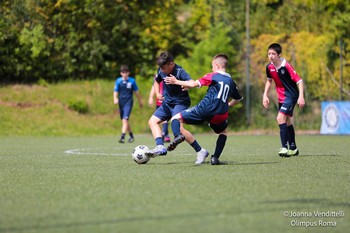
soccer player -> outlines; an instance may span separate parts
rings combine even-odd
[[[169,135],[168,127],[168,123],[167,121],[162,124],[162,135],[164,142],[170,143],[169,142],[171,141]],[[154,97],[156,93],[155,92],[153,84],[152,86],[149,97],[148,104],[151,106],[153,106]],[[157,98],[156,99],[156,109],[157,109],[161,106],[162,102],[163,101]],[[162,83],[159,83],[160,93],[163,94],[163,88],[164,82],[160,82]]]
[[[163,82],[166,77],[173,77],[176,79],[185,81],[191,79],[190,75],[180,66],[174,62],[173,56],[168,52],[163,52],[157,59],[158,71],[153,85],[157,98],[158,99],[162,100],[162,104],[153,114],[149,120],[148,123],[157,146],[153,149],[146,152],[146,155],[153,157],[160,155],[166,155],[167,153],[162,136],[161,130],[159,126],[160,123],[170,120],[172,116],[183,110],[187,109],[191,103],[188,91],[183,91],[181,87],[177,85],[163,85],[163,94],[161,94],[159,86],[161,82]],[[184,129],[182,123],[179,127],[183,137],[175,137],[174,140],[178,141],[182,141],[186,140],[194,149],[197,153],[197,157],[200,154],[205,155],[209,154],[205,149],[201,147],[190,132]]]
[[[298,104],[300,108],[303,108],[305,104],[304,95],[304,86],[302,80],[294,69],[285,59],[280,57],[282,52],[282,48],[280,44],[274,43],[269,46],[267,51],[270,62],[266,67],[267,80],[265,86],[262,103],[265,108],[269,108],[270,101],[268,95],[269,90],[272,84],[272,80],[274,81],[278,97],[279,111],[276,119],[279,126],[280,132],[281,147],[279,151],[279,156],[284,157],[296,156],[300,153],[296,146],[295,137],[295,132],[293,124],[294,120],[293,113],[295,105]]]
[[[125,143],[125,136],[128,131],[130,137],[128,140],[130,143],[134,141],[134,136],[130,127],[129,118],[132,110],[133,104],[133,94],[135,93],[139,102],[141,109],[143,105],[142,101],[140,93],[139,95],[138,87],[134,78],[129,77],[130,72],[128,66],[122,64],[120,71],[121,77],[118,77],[115,82],[113,97],[114,99],[114,104],[119,104],[120,117],[122,121],[122,133],[118,143]]]
[[[229,106],[233,106],[241,100],[243,99],[238,91],[235,83],[231,78],[230,74],[226,73],[226,68],[228,61],[228,57],[224,54],[218,54],[212,58],[212,72],[205,75],[201,78],[197,80],[182,81],[178,80],[173,77],[168,77],[164,80],[166,84],[175,84],[183,87],[184,88],[190,88],[208,86],[207,92],[203,99],[195,106],[181,112],[172,117],[171,125],[174,135],[178,137],[183,137],[181,134],[179,125],[182,123],[198,125],[206,121],[209,122],[209,125],[218,136],[214,153],[211,157],[211,165],[221,165],[219,158],[225,146],[227,138],[228,114]],[[198,154],[195,164],[198,165],[203,163],[208,155],[209,154]],[[181,141],[174,139],[174,141],[169,145],[168,150],[174,150]]]

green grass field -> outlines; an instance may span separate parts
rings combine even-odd
[[[150,135],[136,135],[136,141],[131,144],[118,144],[117,138],[109,137],[0,137],[0,232],[75,232],[169,233],[256,232],[347,232],[350,228],[350,136],[333,136],[307,135],[297,136],[297,143],[301,152],[300,156],[291,158],[281,158],[277,156],[279,145],[279,136],[229,136],[222,158],[226,165],[212,166],[208,163],[194,167],[195,153],[189,145],[183,143],[173,152],[169,152],[167,156],[151,159],[146,165],[138,165],[130,158],[131,151],[136,145],[143,144],[153,148],[153,140]],[[198,142],[212,153],[215,145],[216,135],[197,135]],[[324,216],[320,217],[316,216],[316,210],[328,215],[336,212],[341,215],[337,217]]]

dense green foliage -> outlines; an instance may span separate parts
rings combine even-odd
[[[253,233],[293,233],[297,232],[316,233],[345,233],[350,227],[349,214],[350,210],[349,201],[350,192],[349,179],[350,173],[349,138],[342,136],[300,136],[298,145],[301,152],[300,157],[281,158],[276,155],[279,146],[279,136],[229,136],[221,159],[228,165],[212,166],[207,163],[200,166],[193,165],[196,155],[193,149],[185,143],[166,156],[151,159],[146,165],[139,165],[132,161],[130,153],[137,144],[154,145],[152,137],[137,137],[135,143],[120,144],[112,137],[0,137],[0,157],[1,161],[0,178],[0,232],[63,233],[98,233],[222,233],[226,232]],[[333,217],[284,217],[283,211],[296,212],[331,211],[343,211],[345,216]],[[214,150],[216,135],[197,135],[198,141],[211,152]],[[294,223],[319,221],[336,222],[336,226],[322,226],[306,227],[302,225],[292,227]]]
[[[168,50],[174,54],[195,77],[210,69],[209,59],[218,51],[228,53],[231,58],[230,72],[234,74],[244,86],[245,38],[245,0],[197,0],[193,1],[179,0],[160,1],[114,0],[25,0],[21,1],[11,0],[3,0],[0,4],[0,73],[1,83],[32,83],[42,79],[53,82],[69,79],[77,79],[114,78],[120,65],[125,63],[132,67],[134,74],[151,78],[155,68],[155,58],[160,51]],[[311,99],[340,99],[339,85],[343,85],[344,91],[342,98],[348,98],[350,82],[349,76],[350,26],[350,1],[334,0],[250,0],[251,73],[254,78],[254,87],[260,88],[264,78],[264,66],[266,62],[266,48],[268,44],[277,41],[284,46],[285,56],[294,64],[309,86],[316,86],[320,88],[309,88],[308,93]],[[342,65],[340,63],[340,41],[342,46]],[[342,66],[342,79],[340,81],[340,71]]]

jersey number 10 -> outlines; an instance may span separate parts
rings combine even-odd
[[[225,84],[221,81],[222,82],[217,82],[220,84],[220,88],[219,92],[217,96],[217,98],[222,100],[224,102],[228,101],[227,100],[228,94],[230,89],[229,85]]]

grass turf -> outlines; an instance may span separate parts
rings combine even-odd
[[[0,137],[0,232],[148,232],[185,233],[232,232],[346,232],[350,227],[350,185],[350,149],[348,136],[297,136],[297,143],[301,152],[299,157],[285,158],[278,158],[279,136],[229,136],[221,159],[226,165],[212,166],[207,162],[200,166],[194,166],[195,152],[188,144],[183,143],[173,152],[169,152],[167,156],[151,159],[146,165],[139,165],[132,161],[130,154],[135,146],[141,143],[153,148],[154,144],[152,137],[136,135],[135,143],[118,144],[116,137]],[[208,135],[196,135],[199,142],[212,153],[214,149],[216,136],[208,133]],[[340,217],[316,217],[314,211],[320,211],[325,214],[340,211]],[[309,217],[294,216],[290,218],[291,214],[305,214]]]

